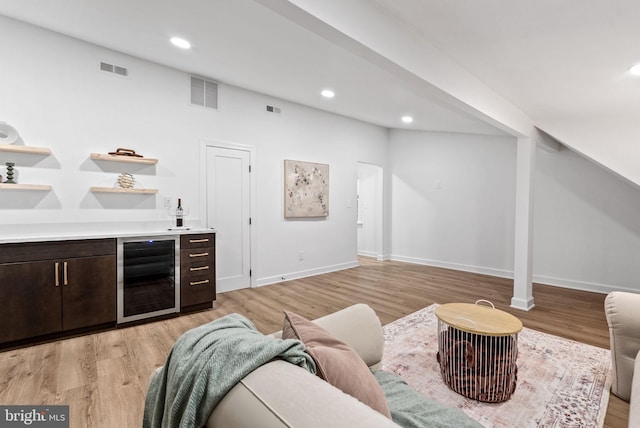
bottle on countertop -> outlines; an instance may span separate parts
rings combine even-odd
[[[184,212],[181,204],[181,200],[179,197],[178,201],[178,205],[176,209],[176,225],[177,227],[181,227],[183,226],[183,222]]]

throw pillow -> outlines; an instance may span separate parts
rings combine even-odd
[[[318,376],[344,392],[354,397],[385,416],[391,417],[383,391],[368,367],[359,355],[346,344],[333,336],[328,331],[309,320],[295,313],[285,311],[285,317],[282,335],[284,339],[298,339],[304,343],[308,352],[316,363]]]

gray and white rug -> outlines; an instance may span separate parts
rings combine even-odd
[[[384,326],[385,346],[382,368],[397,374],[417,390],[446,405],[459,408],[486,427],[581,427],[603,427],[608,401],[612,376],[610,350],[592,346],[525,328],[518,335],[518,380],[516,390],[508,401],[501,403],[484,403],[463,397],[450,389],[442,380],[436,359],[437,347],[437,319],[433,311],[438,306],[434,304]]]

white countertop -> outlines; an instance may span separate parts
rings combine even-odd
[[[85,223],[63,224],[0,225],[0,244],[14,243],[91,239],[145,237],[205,233],[216,233],[214,228],[204,228],[199,225],[190,225],[180,228],[173,228],[165,222],[147,222],[143,223]]]

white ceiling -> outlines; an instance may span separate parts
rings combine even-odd
[[[448,106],[416,95],[408,84],[361,58],[251,0],[108,0],[66,0],[53,2],[49,0],[1,0],[0,14],[24,21],[109,48],[230,84],[391,128],[405,126],[399,119],[408,113],[416,118],[410,128],[461,132],[500,133],[496,129]],[[192,42],[192,49],[186,52],[173,47],[167,40],[174,35],[180,35]],[[318,94],[326,86],[337,92],[333,100],[325,100]]]
[[[375,64],[336,38],[325,37],[304,27],[306,22],[279,15],[277,4],[288,3],[284,0],[60,0],[1,0],[1,14],[116,50],[216,80],[387,127],[499,134],[503,132],[439,99],[429,97],[415,87],[415,83]],[[640,138],[640,78],[631,78],[625,70],[640,59],[640,2],[636,0],[454,0],[359,0],[360,4],[380,11],[397,25],[419,35],[417,42],[435,47],[493,91],[520,110],[538,127],[589,155],[598,144],[611,144],[610,134],[624,143],[628,165],[628,147]],[[191,51],[182,51],[170,45],[167,39],[177,34],[191,41]],[[321,98],[318,93],[325,87],[333,88],[337,95],[332,101]],[[406,114],[414,115],[415,123],[403,125],[399,118]],[[607,156],[602,163],[616,169]],[[578,138],[589,143],[581,148]],[[421,49],[416,49],[415,56],[421,56]]]
[[[538,123],[560,117],[564,120],[586,120],[607,115],[627,117],[631,114],[637,119],[640,103],[640,80],[625,73],[630,66],[640,61],[640,2],[636,0],[513,0],[460,0],[452,1],[430,0],[373,0],[392,14],[410,25],[426,38],[495,91],[513,103]]]

